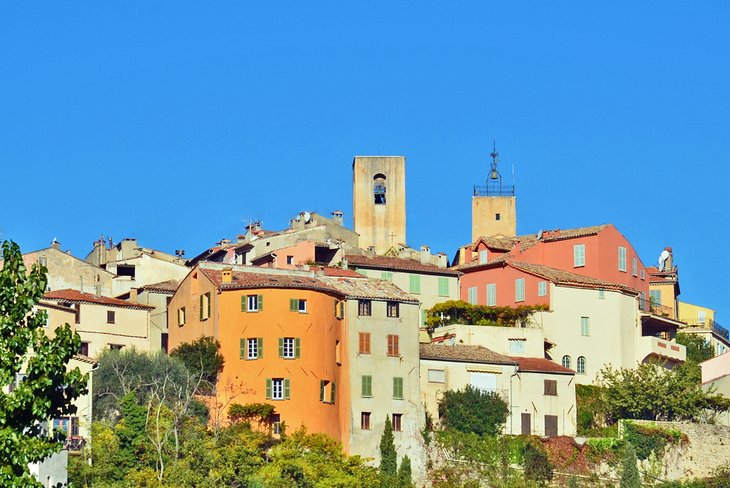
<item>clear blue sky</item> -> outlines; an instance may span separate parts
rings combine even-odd
[[[470,188],[485,179],[492,142],[496,138],[504,173],[517,172],[519,233],[613,222],[635,246],[646,264],[653,264],[664,246],[672,246],[681,272],[682,299],[718,308],[721,324],[728,309],[726,286],[706,269],[725,262],[730,234],[727,217],[730,96],[730,5],[726,2],[388,2],[145,2],[5,2],[0,5],[0,154],[3,179],[0,237],[14,239],[27,251],[47,246],[55,236],[76,255],[85,255],[98,235],[138,237],[142,245],[168,251],[183,248],[190,257],[224,237],[236,236],[246,218],[263,219],[266,228],[281,229],[301,209],[324,213],[340,208],[351,218],[351,162],[354,155],[398,154],[407,156],[409,244],[449,252],[470,240]]]

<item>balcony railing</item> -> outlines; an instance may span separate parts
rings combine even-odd
[[[654,314],[659,315],[670,318],[674,318],[674,308],[657,303],[650,299],[639,299],[639,306],[640,310]]]
[[[730,332],[727,328],[723,327],[718,324],[713,320],[709,321],[712,327],[712,331],[728,340],[730,340]]]
[[[82,450],[86,443],[86,440],[81,436],[67,436],[65,444],[65,448],[70,452],[78,452]]]
[[[643,361],[648,358],[655,357],[662,360],[667,360],[681,362],[686,361],[686,346],[652,336],[642,336],[639,341],[639,360]]]
[[[487,185],[474,185],[474,196],[514,196],[515,192],[514,186],[506,186],[506,187]]]

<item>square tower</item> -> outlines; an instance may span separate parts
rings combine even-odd
[[[501,173],[496,169],[500,158],[495,148],[491,154],[492,159],[491,168],[485,186],[474,186],[472,201],[472,242],[476,242],[481,237],[516,237],[516,203],[514,185],[503,187]]]
[[[353,161],[353,207],[354,229],[359,235],[359,246],[364,249],[373,246],[377,254],[383,254],[399,243],[406,243],[405,165],[405,156],[356,156]]]

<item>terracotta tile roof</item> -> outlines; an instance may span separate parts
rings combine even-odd
[[[350,255],[345,256],[349,265],[356,267],[373,268],[378,269],[402,271],[408,271],[435,274],[457,276],[460,274],[458,270],[446,268],[442,268],[436,265],[424,264],[419,261],[414,259],[382,256]]]
[[[232,283],[222,283],[222,270],[201,268],[200,271],[210,279],[213,284],[222,290],[267,288],[283,288],[306,289],[340,294],[338,290],[325,284],[319,279],[313,276],[304,276],[292,274],[246,272],[238,271],[232,271]]]
[[[512,253],[504,253],[506,254],[501,254],[495,257],[491,257],[487,263],[480,263],[477,256],[471,261],[462,265],[458,266],[458,270],[469,270],[474,268],[483,267],[490,267],[499,263],[502,263],[508,260],[512,257]]]
[[[177,289],[179,285],[179,280],[168,280],[162,282],[151,284],[145,285],[141,288],[144,290],[173,294]]]
[[[119,299],[101,296],[97,296],[93,294],[85,293],[75,290],[66,289],[48,292],[43,295],[46,300],[55,300],[74,303],[88,303],[101,305],[150,310],[154,307]]]
[[[337,277],[364,278],[364,276],[351,269],[345,269],[334,267],[320,267],[316,269],[320,269],[326,276]]]
[[[347,277],[336,277],[320,277],[322,281],[335,288],[348,298],[353,299],[363,299],[392,300],[402,302],[419,303],[418,299],[403,291],[391,282],[383,280],[365,278],[361,276],[357,278]]]
[[[597,234],[612,224],[601,224],[603,225],[592,226],[560,230],[562,229],[549,230],[543,231],[541,239],[543,242],[547,242],[573,238],[589,236]],[[533,234],[532,237],[537,238]]]
[[[541,242],[551,242],[561,240],[595,235],[613,224],[603,224],[596,226],[591,226],[569,229],[563,229],[547,230],[543,231],[540,239],[537,238],[537,234],[529,234],[513,237],[481,237],[470,245],[472,250],[476,250],[479,243],[482,242],[492,249],[504,251],[510,251],[518,242],[522,251],[523,251]]]
[[[61,305],[59,303],[48,301],[41,299],[38,303],[39,306],[52,308],[68,312],[74,313],[77,312],[73,308]]]
[[[480,243],[484,243],[489,249],[493,249],[505,251],[510,251],[514,245],[518,238],[509,238],[487,237],[482,236],[473,243],[471,245],[472,250],[476,250]]]
[[[514,359],[497,353],[483,346],[458,344],[454,345],[424,344],[420,344],[420,358],[425,359],[492,364],[500,364],[513,365],[518,363]]]
[[[600,280],[590,277],[581,275],[542,265],[512,261],[510,260],[506,264],[516,269],[535,275],[542,277],[558,285],[575,286],[585,288],[602,289],[626,292],[639,295],[639,291],[630,287],[617,283]]]
[[[564,374],[575,374],[575,371],[565,367],[545,358],[519,357],[511,356],[509,358],[517,363],[520,371],[529,372],[540,372]]]
[[[75,354],[72,358],[79,361],[91,364],[96,364],[99,362],[94,359],[90,357],[83,355],[79,354]]]

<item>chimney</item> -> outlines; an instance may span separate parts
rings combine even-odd
[[[673,251],[671,247],[664,247],[665,251],[667,251],[669,255],[665,262],[664,266],[664,270],[669,272],[673,271]]]
[[[54,238],[51,244],[51,248],[56,249],[56,250],[60,249],[60,243]]]
[[[233,282],[232,281],[232,268],[227,268],[222,270],[221,278],[221,282],[224,284]]]
[[[339,210],[337,210],[332,212],[333,220],[339,225],[343,225],[343,212]]]
[[[425,245],[422,245],[420,249],[420,260],[422,264],[430,264],[431,256],[429,247]]]
[[[369,256],[375,256],[375,246],[368,246],[366,255],[367,254]]]
[[[134,288],[132,288],[130,289],[130,293],[129,300],[127,301],[134,302],[138,302],[138,289]]]
[[[437,259],[437,264],[439,268],[447,268],[448,266],[448,259],[446,254],[442,252],[439,252],[437,256],[438,260]]]
[[[348,269],[349,267],[349,263],[347,258],[345,257],[343,257],[341,261],[341,268],[344,269]]]

